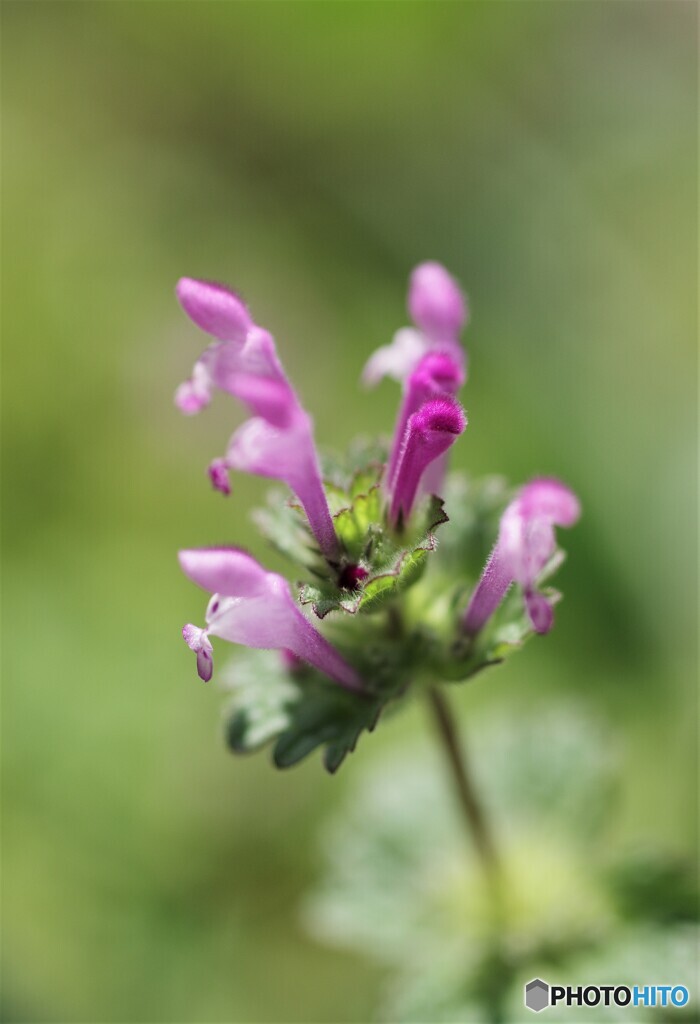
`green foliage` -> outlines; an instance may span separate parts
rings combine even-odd
[[[230,673],[230,685],[233,695],[228,711],[226,734],[228,746],[237,753],[252,752],[273,741],[272,758],[278,768],[290,767],[320,747],[324,748],[323,764],[330,773],[335,772],[349,752],[354,749],[360,735],[364,730],[373,731],[384,702],[380,697],[359,697],[344,690],[305,666],[288,672],[277,652],[250,651],[236,661]]]
[[[314,575],[323,576],[327,570],[325,561],[309,528],[305,514],[300,507],[289,500],[287,494],[278,490],[273,490],[269,493],[266,507],[253,510],[252,517],[261,532],[275,549],[291,561]]]
[[[498,902],[494,903],[455,806],[438,752],[421,740],[384,756],[354,777],[353,789],[322,837],[326,872],[303,908],[303,920],[313,936],[380,962],[386,970],[386,983],[380,1017],[395,1024],[431,1021],[520,1023],[523,1019],[523,984],[536,975],[560,983],[682,983],[691,988],[691,1005],[696,997],[694,971],[697,929],[669,916],[661,926],[657,907],[668,900],[671,858],[656,854],[654,870],[646,870],[635,855],[620,853],[620,869],[635,874],[648,896],[637,903],[633,929],[611,886],[606,854],[619,760],[610,735],[582,707],[546,705],[520,715],[479,718],[470,731],[475,783],[491,817],[502,863]],[[633,1011],[585,1011],[586,1019],[637,1021]],[[571,1019],[572,1009],[564,1010],[560,1020]]]
[[[614,865],[609,874],[609,883],[621,913],[632,920],[653,920],[663,923],[700,920],[700,890],[697,867],[691,859],[662,854],[658,851],[645,850]]]

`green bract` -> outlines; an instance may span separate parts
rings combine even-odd
[[[383,514],[381,452],[363,453],[327,465],[325,485],[343,555],[337,567],[331,567],[321,554],[301,508],[273,493],[267,506],[254,512],[254,519],[272,545],[293,563],[298,601],[324,623],[324,633],[342,655],[350,660],[366,683],[367,695],[348,692],[330,683],[321,673],[302,663],[286,663],[275,651],[243,651],[230,666],[228,684],[232,693],[226,729],[228,744],[237,753],[252,751],[270,743],[277,767],[292,766],[317,748],[322,748],[325,768],[334,773],[365,730],[372,732],[385,709],[396,706],[413,689],[439,682],[465,682],[484,669],[502,662],[533,633],[519,596],[510,594],[478,636],[469,639],[459,627],[468,596],[497,537],[499,517],[513,495],[501,477],[473,481],[454,472],[449,479],[445,501],[434,496],[423,499],[406,530],[391,530]]]

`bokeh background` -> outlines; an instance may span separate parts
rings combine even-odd
[[[511,718],[565,696],[604,722],[618,750],[618,803],[605,839],[607,853],[649,844],[674,856],[693,856],[696,746],[695,603],[697,172],[696,5],[689,3],[14,2],[3,3],[4,672],[3,1014],[6,1021],[124,1022],[367,1021],[375,1013],[384,971],[368,957],[332,948],[305,931],[297,909],[322,866],[316,835],[363,769],[427,729],[418,704],[365,739],[337,778],[327,778],[316,761],[276,774],[264,755],[239,760],[226,753],[220,734],[220,693],[199,683],[179,628],[202,617],[202,596],[177,572],[177,547],[236,540],[281,569],[250,528],[248,510],[265,494],[265,481],[239,478],[228,502],[210,490],[203,472],[242,415],[222,398],[195,420],[177,415],[171,393],[188,372],[204,340],[175,305],[173,285],[184,274],[227,281],[247,296],[257,320],[272,330],[326,447],[342,446],[356,433],[389,430],[397,397],[391,383],[364,394],[356,382],[366,356],[404,323],[406,274],[422,258],[440,259],[461,279],[471,297],[469,427],[454,460],[472,473],[502,472],[517,481],[542,471],[566,478],[583,498],[584,518],[565,540],[570,557],[558,581],[566,595],[554,634],[454,696],[465,728],[487,708]]]

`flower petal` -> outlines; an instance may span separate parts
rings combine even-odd
[[[571,527],[578,521],[581,512],[579,500],[570,488],[557,479],[543,477],[534,479],[523,487],[519,496],[521,515],[527,519],[542,517],[561,527]]]
[[[501,520],[498,543],[502,558],[509,567],[513,579],[525,587],[533,586],[542,570],[553,555],[556,549],[556,540],[554,528],[551,520],[542,516],[523,516],[521,503],[517,498],[506,510]]]
[[[281,365],[272,336],[262,328],[252,327],[243,346],[228,344],[219,346],[213,359],[211,372],[214,383],[218,388],[245,402],[254,413],[279,426],[289,423],[300,409],[298,401]]]
[[[315,667],[345,688],[358,691],[363,690],[363,685],[357,673],[305,617],[294,601],[287,580],[273,573],[267,573],[262,594],[243,599],[214,596],[207,613],[208,628],[210,633],[228,641],[255,648],[285,650]]]
[[[580,504],[575,494],[565,485],[553,478],[537,478],[524,486],[502,515],[497,543],[470,601],[463,620],[464,629],[471,634],[478,632],[500,604],[511,582],[518,582],[522,587],[527,613],[536,632],[545,633],[551,629],[554,619],[552,602],[536,589],[538,579],[546,568],[550,571],[554,567],[557,557],[555,526],[573,526],[580,514]]]
[[[551,630],[554,620],[554,614],[552,606],[548,599],[541,593],[533,590],[525,592],[524,597],[526,609],[534,630],[539,634],[546,634]]]
[[[253,322],[245,304],[233,291],[219,284],[184,277],[180,279],[176,287],[177,297],[183,309],[193,322],[205,332],[222,341],[230,341],[242,344]]]
[[[197,655],[197,668],[199,676],[203,681],[207,682],[211,679],[213,672],[212,646],[208,638],[207,632],[189,623],[182,630],[183,637],[188,645]]]
[[[441,395],[455,395],[464,382],[464,372],[462,366],[446,352],[429,352],[421,360],[406,382],[403,399],[396,424],[386,482],[390,486],[395,474],[405,437],[406,428],[411,415],[418,411],[425,402]]]
[[[440,263],[430,261],[421,264],[415,268],[411,275],[408,299],[408,310],[414,322],[421,331],[432,340],[457,339],[460,332],[466,323],[468,314],[465,297],[456,281]]]
[[[208,474],[214,488],[226,496],[231,495],[231,487],[229,479],[228,467],[224,458],[218,458],[212,461],[208,468]]]
[[[396,332],[391,343],[376,350],[366,363],[362,375],[362,381],[365,386],[374,386],[386,376],[402,382],[411,374],[430,347],[428,340],[418,331],[411,328],[403,328]]]
[[[180,563],[187,576],[196,583],[213,593],[206,612],[207,630],[202,630],[190,624],[184,628],[183,635],[189,646],[197,652],[200,673],[209,671],[212,650],[208,637],[212,635],[253,648],[282,649],[309,663],[346,688],[361,691],[363,684],[357,673],[340,654],[305,617],[294,600],[288,582],[281,576],[268,572],[246,552],[231,548],[187,549],[179,553]]]
[[[179,552],[179,562],[184,573],[196,584],[211,593],[232,597],[248,597],[259,596],[264,590],[268,574],[264,569],[253,557],[243,550],[231,547],[213,547],[209,548],[187,549]]]
[[[338,557],[339,548],[320,474],[320,469],[313,438],[310,418],[300,410],[292,425],[286,428],[278,428],[261,418],[253,418],[242,425],[232,436],[226,455],[226,463],[231,468],[283,481],[295,492],[304,508],[311,528],[325,556],[332,560]]]
[[[211,401],[210,376],[205,364],[200,360],[194,365],[192,377],[177,387],[175,395],[175,403],[182,413],[189,415],[193,415],[197,413]]]

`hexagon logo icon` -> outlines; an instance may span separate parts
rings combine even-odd
[[[546,1008],[549,1004],[549,984],[537,977],[525,985],[524,998],[525,1006],[533,1012],[539,1012]]]

